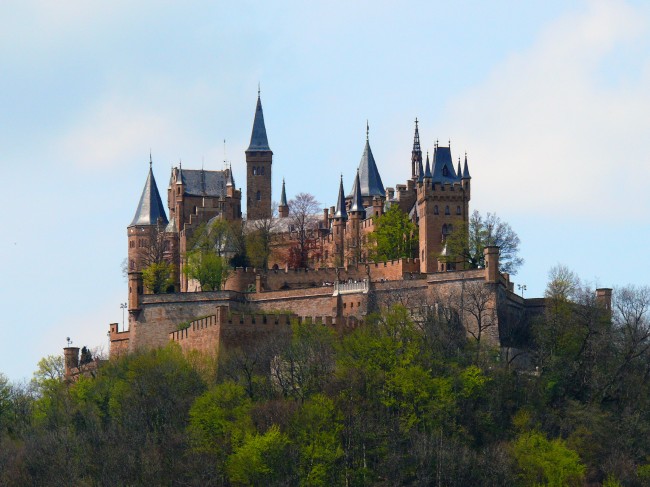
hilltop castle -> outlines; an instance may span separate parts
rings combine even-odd
[[[307,268],[290,268],[285,252],[298,237],[289,217],[292,213],[283,182],[276,216],[272,204],[272,153],[267,136],[261,100],[258,93],[250,144],[246,152],[246,216],[242,215],[242,192],[236,188],[232,168],[216,171],[172,167],[167,193],[168,219],[151,167],[134,217],[127,229],[128,247],[129,327],[121,331],[116,323],[110,325],[111,357],[176,341],[186,350],[194,349],[215,352],[222,346],[246,347],[270,335],[288,335],[292,318],[342,328],[356,325],[369,313],[398,302],[407,307],[416,319],[443,308],[453,308],[468,331],[496,348],[518,347],[532,316],[543,308],[542,299],[525,299],[515,294],[508,275],[499,272],[499,248],[485,248],[485,268],[468,270],[463,264],[440,258],[446,253],[445,240],[455,224],[468,225],[471,181],[467,158],[455,168],[450,148],[435,145],[431,159],[423,160],[417,119],[410,161],[411,174],[404,184],[385,188],[371,149],[368,135],[350,192],[346,194],[341,176],[336,203],[311,219],[308,230],[313,248]],[[217,220],[254,222],[278,218],[272,245],[274,249],[267,269],[235,268],[222,291],[202,292],[181,273],[188,244],[199,226]],[[419,238],[413,257],[386,262],[369,262],[363,245],[377,218],[393,205],[398,205],[416,226]],[[176,282],[167,294],[152,294],[144,287],[141,273],[153,246],[176,268]],[[469,308],[473,298],[480,311]],[[601,290],[601,297],[607,299],[607,290]]]

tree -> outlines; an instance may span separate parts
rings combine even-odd
[[[470,316],[473,322],[472,324],[464,323],[467,331],[474,339],[476,343],[476,360],[478,364],[480,357],[482,341],[485,332],[497,325],[497,319],[495,307],[495,301],[496,297],[492,286],[487,285],[482,281],[471,281],[467,282],[461,282],[461,291],[455,295],[458,308],[461,312],[461,315]]]
[[[174,288],[174,281],[173,266],[169,262],[163,261],[157,263],[153,263],[143,269],[142,273],[143,283],[153,294],[158,294],[168,292]]]
[[[225,259],[212,250],[195,249],[186,254],[186,261],[183,270],[186,276],[190,279],[194,279],[198,281],[202,291],[216,291],[221,289],[230,275],[230,269],[227,264]]]
[[[296,243],[294,250],[290,249],[289,260],[296,264],[291,267],[307,267],[314,250],[314,232],[318,231],[317,214],[321,204],[316,200],[314,196],[308,193],[299,193],[296,197],[289,202],[289,221],[291,233],[295,235]]]
[[[255,220],[247,221],[245,231],[246,253],[251,265],[256,268],[266,270],[268,266],[271,251],[272,237],[278,226],[277,209],[277,204],[273,202],[271,214],[268,218],[262,218]]]
[[[549,280],[545,292],[545,297],[553,301],[559,301],[563,302],[575,300],[580,289],[581,285],[579,277],[565,265],[561,264],[558,264],[549,270]]]
[[[398,205],[391,205],[387,212],[378,217],[373,217],[374,221],[374,230],[368,237],[367,247],[369,260],[379,261],[383,261],[402,258],[412,258],[416,253],[418,239],[415,224],[410,220],[408,215],[400,209]]]
[[[447,237],[446,241],[449,257],[442,257],[443,259],[452,260],[460,259],[468,264],[469,268],[485,267],[484,254],[484,249],[489,246],[497,246],[500,250],[499,265],[501,271],[514,275],[523,263],[523,258],[519,257],[519,249],[520,239],[508,223],[504,222],[494,213],[488,213],[484,218],[476,209],[470,217],[468,224],[459,220],[453,227],[453,231]]]

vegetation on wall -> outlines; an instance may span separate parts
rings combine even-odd
[[[411,258],[417,256],[418,238],[417,227],[410,219],[408,215],[404,212],[396,205],[392,205],[385,213],[378,217],[373,217],[375,225],[374,230],[368,235],[367,244],[367,251],[368,259],[376,262],[402,258]]]

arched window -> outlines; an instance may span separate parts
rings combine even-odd
[[[252,168],[252,173],[253,175],[257,175],[257,168],[255,167]]]
[[[445,208],[445,215],[450,215],[450,210],[448,204]]]
[[[257,201],[261,201],[261,192],[259,191],[257,191],[256,195],[256,199]]]
[[[435,205],[434,208],[434,215],[438,215],[439,214],[439,210],[437,205]]]
[[[444,166],[442,172],[443,176],[447,177],[449,174],[449,172],[447,166]]]
[[[261,175],[264,175],[265,173],[265,168],[263,167],[261,167]]]
[[[456,215],[461,215],[461,206],[457,206],[456,213]]]

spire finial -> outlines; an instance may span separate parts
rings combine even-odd
[[[369,123],[367,119],[367,142],[369,139]]]
[[[258,82],[258,98],[260,98],[261,94],[261,85],[259,81]]]
[[[150,170],[152,167],[152,153],[150,148]]]
[[[417,129],[418,124],[418,120],[416,116],[415,121],[416,127]]]

